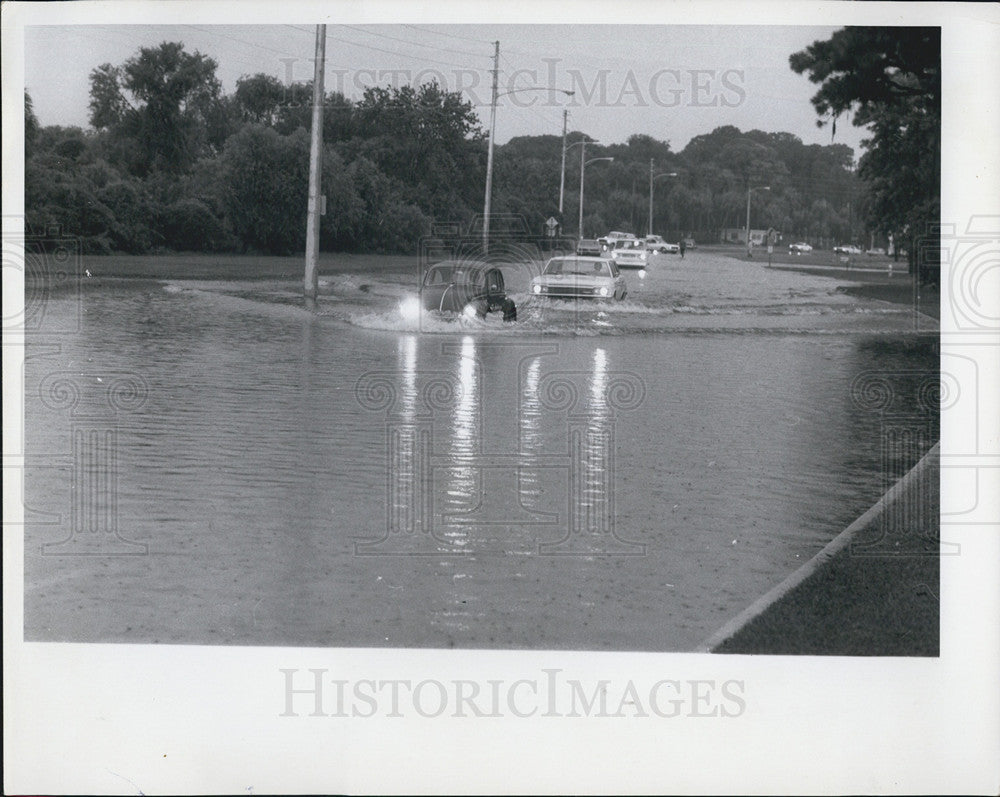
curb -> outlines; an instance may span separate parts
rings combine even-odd
[[[783,598],[790,592],[831,561],[841,551],[848,546],[857,534],[867,527],[915,481],[923,474],[933,459],[939,456],[940,443],[936,443],[921,459],[918,463],[884,494],[876,503],[822,549],[811,559],[697,646],[693,652],[700,653],[709,653],[733,636]]]

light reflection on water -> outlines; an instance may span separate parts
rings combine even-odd
[[[901,403],[892,410],[936,432],[936,419],[920,415],[914,375],[936,370],[936,348],[930,339],[721,334],[501,340],[478,334],[426,335],[366,330],[283,306],[208,292],[167,291],[152,283],[122,283],[86,293],[80,334],[60,340],[58,350],[36,349],[26,364],[27,506],[25,637],[46,640],[366,646],[370,645],[687,650],[785,576],[874,502],[882,492],[878,412],[860,410],[850,397],[852,379],[869,370],[906,374],[893,384]],[[102,545],[94,532],[72,526],[71,493],[95,483],[72,469],[70,436],[84,428],[115,428],[117,444],[113,513],[120,538],[148,545],[148,556],[66,556],[48,546],[80,532],[69,544]],[[146,398],[115,409],[108,404],[108,383],[124,374],[142,380]],[[646,393],[632,408],[611,400],[622,378],[637,378]],[[358,380],[379,373],[390,398],[361,402]],[[69,404],[44,391],[56,378],[73,384],[79,396]],[[70,314],[69,299],[52,298],[46,311]]]

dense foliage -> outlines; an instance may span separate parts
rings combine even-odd
[[[58,224],[65,233],[81,236],[88,251],[141,253],[161,250],[295,252],[304,248],[312,90],[308,83],[285,84],[265,74],[243,76],[230,96],[221,91],[214,60],[173,42],[140,51],[121,65],[102,64],[91,72],[91,129],[39,127],[26,94],[26,209],[29,227],[40,230]],[[620,145],[587,144],[584,158],[615,158],[586,167],[584,233],[593,236],[615,228],[644,234],[648,222],[650,174],[653,178],[653,232],[673,238],[689,234],[704,242],[718,241],[722,229],[744,227],[748,189],[770,187],[753,193],[752,228],[776,227],[788,238],[804,238],[821,245],[862,240],[864,203],[849,147],[806,145],[792,134],[741,130],[728,125],[692,139],[681,152],[673,152],[668,141],[636,134]],[[417,87],[369,88],[357,102],[332,91],[324,100],[323,184],[328,206],[321,223],[321,247],[326,250],[414,252],[435,221],[468,224],[482,211],[488,142],[471,104],[433,83]],[[558,215],[563,138],[557,135],[518,137],[495,149],[493,212],[521,216],[534,234],[543,232],[545,219]],[[564,234],[577,235],[582,131],[568,134],[562,220]]]
[[[941,103],[940,28],[871,28],[851,27],[839,30],[828,40],[814,42],[808,49],[790,56],[791,69],[807,75],[821,87],[812,100],[822,123],[853,109],[855,125],[867,127],[872,133],[859,164],[859,173],[867,188],[867,222],[874,229],[906,240],[911,260],[939,252]],[[922,262],[923,272],[934,262]]]

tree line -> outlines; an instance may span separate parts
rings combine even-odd
[[[54,225],[79,238],[88,252],[227,251],[291,254],[304,248],[312,93],[309,83],[285,85],[266,73],[241,77],[231,95],[223,93],[212,57],[186,51],[182,43],[168,42],[140,50],[121,65],[101,64],[90,75],[90,128],[40,126],[25,94],[26,212],[28,227],[41,230]],[[914,206],[913,191],[925,190],[933,167],[912,153],[904,159],[898,150],[927,149],[922,133],[934,120],[922,119],[919,129],[908,118],[911,142],[889,129],[904,110],[859,114],[875,125],[876,139],[855,171],[852,149],[842,144],[808,145],[792,134],[719,127],[674,152],[667,140],[639,134],[618,145],[586,144],[585,158],[614,158],[586,167],[583,235],[594,236],[616,228],[644,234],[648,225],[650,175],[653,179],[653,232],[673,238],[688,234],[703,242],[718,241],[722,229],[744,227],[748,191],[753,188],[751,228],[773,227],[789,237],[817,242],[859,242],[912,228],[918,218],[894,212],[896,205]],[[472,104],[431,82],[419,87],[371,87],[355,102],[335,92],[326,94],[323,113],[323,190],[328,202],[321,223],[321,248],[334,251],[413,252],[435,222],[467,224],[482,211],[488,140]],[[546,218],[559,215],[560,179],[563,183],[562,233],[577,235],[582,130],[568,134],[565,172],[561,174],[563,138],[556,135],[521,136],[495,148],[492,212],[521,215],[532,232],[542,233]],[[791,56],[791,68],[819,76],[831,53],[815,49]],[[816,110],[837,113],[850,106],[849,89],[823,89]],[[878,180],[887,169],[903,170],[896,194]],[[917,202],[925,215],[933,212],[933,199]]]

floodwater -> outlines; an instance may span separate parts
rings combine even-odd
[[[25,634],[26,640],[205,644],[684,651],[693,647],[800,565],[863,512],[937,439],[937,323],[901,307],[846,296],[835,282],[696,251],[626,274],[630,296],[621,304],[538,303],[528,295],[525,268],[506,268],[519,319],[401,319],[397,305],[414,288],[415,274],[342,274],[324,278],[317,308],[304,309],[295,283],[106,280],[44,299],[42,332],[29,336],[25,374],[26,505]],[[904,427],[905,446],[887,433]]]

